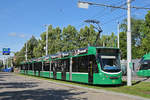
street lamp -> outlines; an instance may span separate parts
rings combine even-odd
[[[27,62],[28,59],[28,53],[27,49],[28,51],[27,46],[27,44],[28,40],[25,44],[26,49],[25,54],[25,58]]]
[[[118,32],[117,36],[118,40],[117,38],[117,42],[118,46],[117,44],[118,48],[120,47],[119,44],[119,36],[120,30],[120,26],[119,21],[117,27]]]
[[[84,8],[88,9],[89,3],[85,2],[78,1],[78,7],[80,8]]]
[[[45,27],[46,25],[46,48],[45,46],[46,53],[46,57],[48,54],[48,28],[50,26],[46,24]]]
[[[127,86],[131,86],[132,84],[131,80],[131,76],[132,72],[131,74],[132,59],[132,54],[131,50],[132,52],[131,47],[131,5],[130,4],[131,0],[127,0]]]

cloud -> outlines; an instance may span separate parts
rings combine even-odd
[[[21,33],[12,32],[7,35],[13,37],[25,38],[27,36],[25,34]]]
[[[16,37],[18,35],[14,32],[10,33],[7,35],[14,37]]]
[[[21,38],[25,38],[25,34],[19,34],[20,39]]]

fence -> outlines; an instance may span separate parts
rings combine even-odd
[[[139,67],[139,63],[140,59],[133,59],[132,62],[133,63],[132,74],[133,75],[135,76],[138,68]],[[126,75],[127,73],[127,60],[121,60],[121,67],[123,75]]]

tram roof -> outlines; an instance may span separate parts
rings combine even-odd
[[[88,49],[93,51],[94,47],[96,49],[94,50],[99,49],[112,49],[119,50],[119,48],[113,47],[102,47],[88,46],[90,47],[80,48],[66,52],[61,52],[54,54],[52,54],[45,56],[37,58],[29,59],[31,60],[21,62],[21,64],[30,63],[35,62],[48,61],[51,57],[52,59],[59,58],[63,58],[60,56],[67,57],[65,56],[75,55],[73,54],[79,51],[85,50],[89,50]]]
[[[150,60],[150,53],[147,54],[143,56],[144,58],[144,60]]]
[[[120,48],[112,47],[96,47],[96,49],[118,49]]]

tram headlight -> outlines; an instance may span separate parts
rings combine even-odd
[[[103,75],[107,78],[109,77],[105,74]]]

